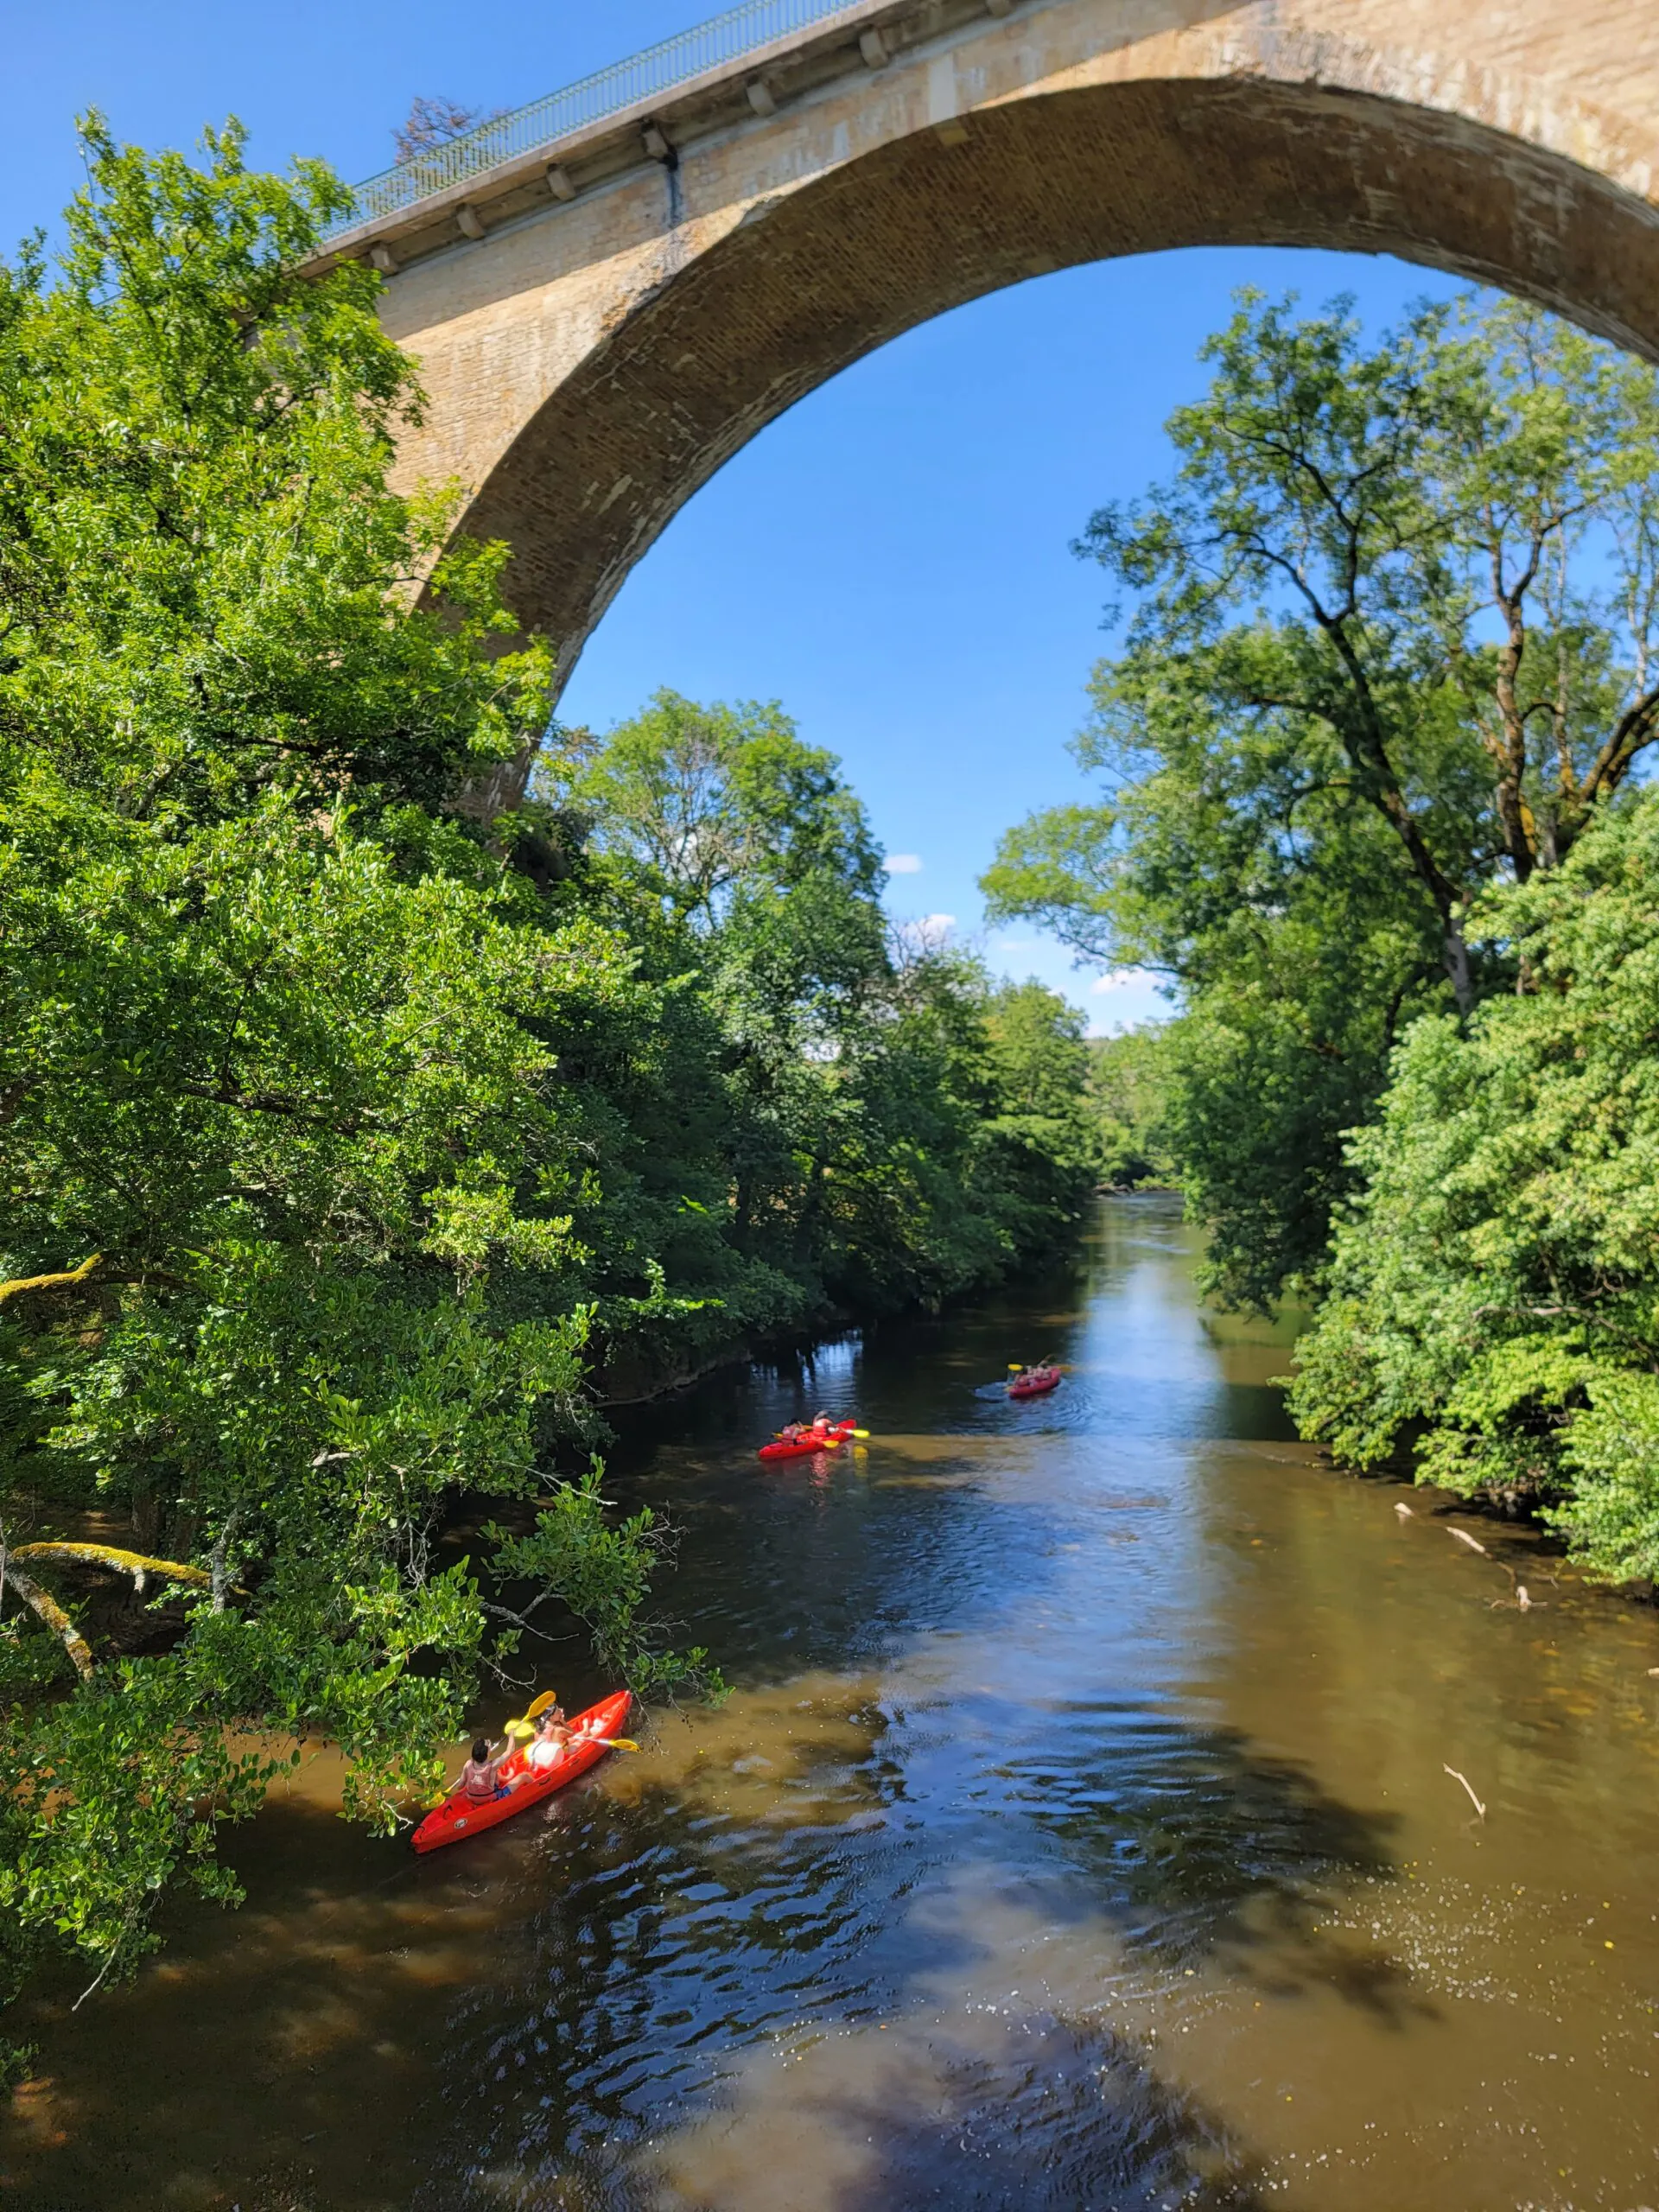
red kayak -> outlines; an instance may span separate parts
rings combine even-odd
[[[849,1421],[810,1429],[791,1439],[779,1438],[759,1448],[759,1457],[764,1461],[775,1461],[809,1456],[836,1450],[855,1433],[856,1425]]]
[[[1007,1395],[1010,1399],[1021,1400],[1047,1394],[1058,1387],[1063,1377],[1059,1368],[1046,1367],[1026,1370],[1007,1385]]]
[[[477,1802],[455,1790],[422,1821],[412,1838],[415,1851],[423,1853],[480,1833],[542,1802],[595,1764],[607,1752],[606,1738],[618,1735],[626,1725],[632,1701],[632,1693],[625,1688],[603,1700],[571,1721],[572,1738],[563,1757],[545,1769],[530,1769],[522,1746],[504,1759],[499,1770],[499,1779],[509,1786],[496,1798]]]

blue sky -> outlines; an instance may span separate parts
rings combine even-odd
[[[561,713],[602,729],[665,683],[699,698],[780,698],[810,740],[839,752],[889,852],[920,864],[890,879],[889,903],[898,913],[950,915],[968,936],[982,925],[976,881],[1002,829],[1031,809],[1083,794],[1065,742],[1084,718],[1106,580],[1067,550],[1096,505],[1136,493],[1167,464],[1161,422],[1203,382],[1196,353],[1241,283],[1298,289],[1311,303],[1350,289],[1377,321],[1447,281],[1389,261],[1262,249],[1148,256],[1038,278],[921,327],[824,386],[761,435],[694,499],[631,577],[575,670]],[[416,93],[442,93],[478,107],[514,106],[715,12],[698,0],[502,0],[474,15],[416,0],[289,0],[280,11],[241,0],[81,0],[64,8],[0,0],[0,32],[15,91],[0,148],[0,242],[48,226],[80,181],[72,124],[79,108],[103,106],[119,136],[150,144],[194,145],[203,124],[236,112],[251,129],[254,158],[279,168],[293,152],[321,155],[353,181],[387,165],[391,132]],[[1073,997],[1099,1031],[1166,1011],[1147,978],[1099,979],[1030,931],[987,939],[992,966],[1017,976],[1033,972]]]

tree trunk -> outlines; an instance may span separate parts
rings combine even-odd
[[[1446,918],[1444,924],[1443,954],[1446,972],[1451,982],[1460,1016],[1466,1019],[1473,1010],[1475,997],[1471,973],[1467,944],[1460,925],[1455,918]]]

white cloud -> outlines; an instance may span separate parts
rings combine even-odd
[[[1140,968],[1116,969],[1096,978],[1090,987],[1091,995],[1108,997],[1110,1007],[1102,1007],[1090,1021],[1090,1034],[1096,1036],[1122,1034],[1126,1029],[1169,1020],[1173,1010],[1161,977],[1154,972]]]
[[[923,919],[923,927],[928,931],[946,931],[957,925],[957,917],[949,913],[937,912],[926,915]]]
[[[890,875],[915,874],[922,872],[924,864],[920,857],[913,854],[893,854],[887,856],[885,862],[886,872]]]

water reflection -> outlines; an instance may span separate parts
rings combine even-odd
[[[738,1686],[725,1708],[658,1719],[643,1751],[472,1847],[419,1862],[358,1839],[328,1816],[326,1765],[240,1842],[251,1907],[232,1921],[184,1913],[163,1962],[80,2015],[40,2008],[49,2080],[18,2100],[0,2143],[0,2182],[23,2212],[200,2206],[278,2212],[475,2212],[502,2206],[605,2212],[861,2212],[874,2207],[1303,2207],[1303,2212],[1475,2212],[1651,2203],[1659,1985],[1653,1805],[1659,1778],[1659,1641],[1650,1616],[1578,1589],[1516,1531],[1470,1554],[1422,1499],[1405,1521],[1385,1488],[1338,1479],[1291,1440],[1274,1389],[1285,1336],[1203,1314],[1192,1294],[1192,1241],[1166,1203],[1109,1205],[1086,1274],[974,1312],[875,1331],[798,1368],[715,1379],[679,1405],[632,1416],[613,1468],[618,1497],[663,1506],[683,1529],[676,1610]],[[761,1470],[758,1438],[822,1403],[875,1432],[860,1455]],[[1062,1390],[1027,1407],[979,1394],[1013,1360],[1047,1353],[1069,1364]],[[1527,1615],[1505,1607],[1513,1567],[1543,1602]],[[1477,1781],[1488,1815],[1477,1820],[1447,1764]]]

